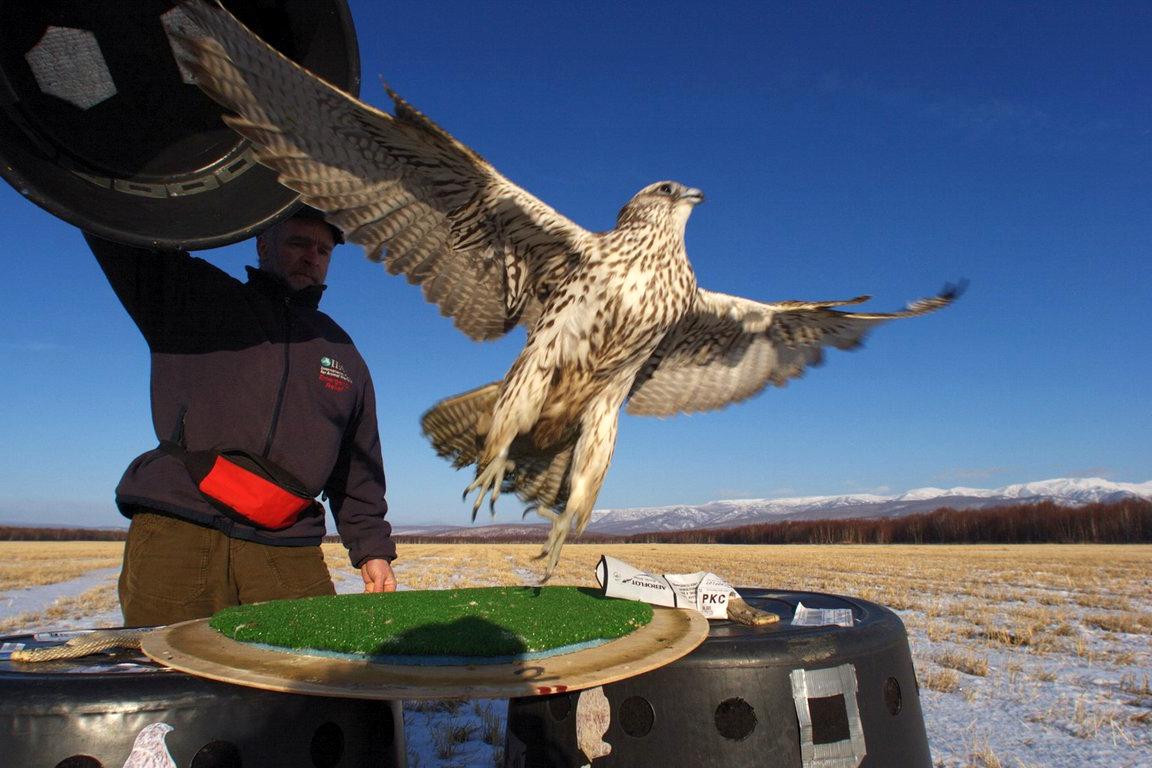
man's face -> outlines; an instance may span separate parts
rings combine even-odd
[[[259,266],[266,271],[278,275],[295,290],[324,283],[335,242],[331,229],[321,221],[289,218],[268,229],[257,241]]]

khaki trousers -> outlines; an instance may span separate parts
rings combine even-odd
[[[277,599],[336,594],[319,546],[301,547],[273,546],[230,538],[218,531],[159,514],[138,511],[132,518],[125,547],[123,566],[119,581],[119,595],[125,626],[132,627],[165,625],[210,616],[223,607]]]

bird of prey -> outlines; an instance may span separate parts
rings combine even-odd
[[[518,325],[526,328],[526,343],[503,380],[443,401],[423,416],[423,428],[438,452],[460,466],[475,465],[473,519],[486,496],[491,506],[502,492],[515,494],[552,523],[545,549],[545,580],[551,575],[568,534],[584,530],[610,464],[622,405],[632,414],[660,416],[714,409],[748,398],[769,384],[782,385],[821,361],[824,347],[854,348],[872,327],[892,319],[921,315],[945,307],[958,293],[952,287],[891,314],[840,310],[867,300],[761,302],[699,288],[685,251],[684,227],[702,192],[671,180],[646,185],[623,206],[611,231],[588,232],[501,175],[492,165],[388,89],[395,114],[380,111],[321,81],[261,42],[223,9],[197,0],[182,5],[201,29],[178,42],[199,86],[233,113],[226,122],[255,145],[258,160],[278,172],[280,183],[294,190],[395,275],[401,273],[465,333],[477,341],[498,337]]]

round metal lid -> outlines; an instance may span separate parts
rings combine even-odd
[[[378,663],[365,659],[339,658],[236,642],[211,629],[206,618],[158,628],[142,638],[142,649],[149,657],[168,667],[211,680],[281,692],[347,698],[390,699],[503,698],[558,693],[596,687],[648,672],[678,660],[699,646],[708,635],[708,621],[695,611],[657,607],[650,623],[625,636],[599,646],[543,658],[494,664],[403,665]]]
[[[255,162],[249,144],[222,123],[222,108],[190,83],[175,58],[167,32],[189,23],[177,0],[123,0],[117,3],[77,3],[72,0],[39,0],[35,3],[0,0],[0,174],[24,196],[62,219],[103,237],[146,247],[194,249],[216,247],[247,238],[296,208],[297,194],[277,184],[274,173]],[[225,0],[224,5],[278,50],[334,85],[355,95],[359,91],[359,52],[351,16],[345,0]]]

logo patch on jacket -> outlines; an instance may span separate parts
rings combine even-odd
[[[344,392],[351,388],[353,382],[342,364],[334,358],[325,356],[320,359],[319,381],[327,388],[337,392]]]

